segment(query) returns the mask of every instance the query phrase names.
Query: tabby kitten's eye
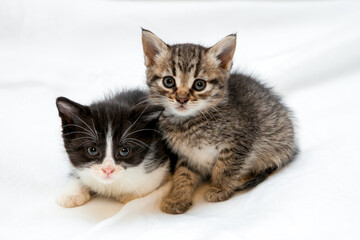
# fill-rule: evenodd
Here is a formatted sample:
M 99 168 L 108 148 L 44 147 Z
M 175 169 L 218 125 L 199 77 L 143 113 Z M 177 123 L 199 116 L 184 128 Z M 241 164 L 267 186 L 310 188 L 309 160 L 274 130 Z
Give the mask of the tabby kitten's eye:
M 129 156 L 130 151 L 131 150 L 125 147 L 122 147 L 119 152 L 119 155 L 123 157 L 127 156 L 128 154 Z
M 167 88 L 172 88 L 176 86 L 176 83 L 174 78 L 169 76 L 165 77 L 163 79 L 163 85 Z
M 88 154 L 92 156 L 95 156 L 99 154 L 97 153 L 99 153 L 97 148 L 95 147 L 89 147 L 87 150 Z
M 194 81 L 193 85 L 193 89 L 197 91 L 201 91 L 205 89 L 206 85 L 206 82 L 205 81 L 201 79 L 198 79 Z

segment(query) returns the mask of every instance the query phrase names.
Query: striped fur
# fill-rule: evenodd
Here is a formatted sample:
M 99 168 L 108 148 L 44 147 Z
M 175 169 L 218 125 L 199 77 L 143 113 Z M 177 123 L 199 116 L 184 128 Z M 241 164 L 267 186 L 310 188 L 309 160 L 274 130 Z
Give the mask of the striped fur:
M 160 118 L 159 126 L 168 144 L 179 157 L 173 180 L 173 188 L 168 197 L 163 200 L 161 207 L 164 212 L 174 214 L 184 213 L 192 205 L 192 196 L 198 185 L 203 181 L 209 179 L 211 184 L 205 195 L 206 199 L 211 202 L 223 201 L 229 198 L 238 190 L 246 190 L 254 187 L 267 178 L 269 174 L 285 165 L 295 157 L 297 151 L 291 113 L 282 103 L 280 99 L 269 89 L 251 77 L 240 74 L 229 74 L 235 49 L 236 35 L 229 35 L 209 49 L 199 45 L 187 44 L 167 45 L 152 33 L 143 29 L 143 44 L 145 56 L 147 83 L 150 89 L 150 96 L 154 102 L 163 106 L 165 110 Z M 206 81 L 206 88 L 201 91 L 194 90 L 194 83 L 198 78 Z M 171 77 L 176 81 L 176 86 L 169 88 L 165 87 L 163 81 L 165 77 Z M 179 98 L 189 100 L 185 103 L 180 103 Z

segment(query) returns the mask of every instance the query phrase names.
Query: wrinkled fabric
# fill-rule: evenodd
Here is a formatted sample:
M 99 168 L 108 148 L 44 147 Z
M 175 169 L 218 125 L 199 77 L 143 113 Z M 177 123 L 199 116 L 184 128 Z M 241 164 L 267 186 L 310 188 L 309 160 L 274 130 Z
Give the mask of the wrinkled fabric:
M 359 227 L 360 219 L 360 156 L 359 151 L 360 137 L 360 3 L 355 1 L 285 1 L 219 2 L 152 2 L 92 1 L 1 0 L 0 5 L 0 159 L 0 239 L 115 239 L 315 239 L 360 239 Z M 252 190 L 244 193 L 238 193 L 226 202 L 208 204 L 203 197 L 206 185 L 197 190 L 192 208 L 184 214 L 175 216 L 162 213 L 159 209 L 160 200 L 168 192 L 170 185 L 165 185 L 151 194 L 123 205 L 111 199 L 97 198 L 78 208 L 66 209 L 56 205 L 55 198 L 65 184 L 70 167 L 62 144 L 60 122 L 55 104 L 56 97 L 64 96 L 87 105 L 109 93 L 138 86 L 145 88 L 145 70 L 141 42 L 141 27 L 151 30 L 168 43 L 194 42 L 210 46 L 228 34 L 237 32 L 237 48 L 232 69 L 256 76 L 282 96 L 286 104 L 293 110 L 296 120 L 298 141 L 301 152 L 295 161 Z

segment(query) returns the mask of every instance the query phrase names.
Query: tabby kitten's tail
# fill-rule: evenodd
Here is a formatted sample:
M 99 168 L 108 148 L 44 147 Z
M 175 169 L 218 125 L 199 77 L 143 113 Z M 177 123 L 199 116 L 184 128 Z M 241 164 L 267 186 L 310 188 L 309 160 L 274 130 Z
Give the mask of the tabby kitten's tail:
M 273 167 L 269 167 L 262 171 L 256 174 L 252 173 L 246 178 L 242 180 L 241 186 L 238 189 L 237 187 L 237 191 L 245 191 L 250 190 L 258 185 L 267 179 L 267 177 L 280 168 L 276 166 L 271 166 Z M 293 154 L 292 158 L 290 158 L 290 162 L 295 159 L 295 158 L 299 151 L 300 150 L 296 149 Z M 288 161 L 287 165 L 289 163 Z
M 251 189 L 255 187 L 259 184 L 266 180 L 268 176 L 278 169 L 278 167 L 270 167 L 259 173 L 253 176 L 254 175 L 252 175 L 245 179 L 245 183 L 244 181 L 241 186 L 236 190 L 238 191 L 246 191 Z

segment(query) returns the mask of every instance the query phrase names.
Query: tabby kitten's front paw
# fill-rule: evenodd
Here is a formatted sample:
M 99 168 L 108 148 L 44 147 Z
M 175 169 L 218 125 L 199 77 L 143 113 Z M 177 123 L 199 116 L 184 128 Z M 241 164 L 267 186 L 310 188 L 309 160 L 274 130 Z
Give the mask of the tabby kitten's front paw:
M 211 187 L 206 191 L 205 195 L 205 199 L 209 202 L 217 202 L 224 201 L 228 199 L 233 195 L 233 191 L 228 191 L 215 187 Z
M 161 210 L 166 213 L 171 214 L 181 214 L 185 212 L 189 209 L 192 204 L 192 202 L 179 198 L 175 199 L 175 198 L 168 197 L 163 200 L 161 204 Z
M 59 196 L 56 201 L 58 205 L 59 205 L 66 208 L 71 208 L 83 205 L 88 201 L 90 200 L 90 196 L 89 192 L 84 191 L 82 192 L 70 194 L 66 193 Z

